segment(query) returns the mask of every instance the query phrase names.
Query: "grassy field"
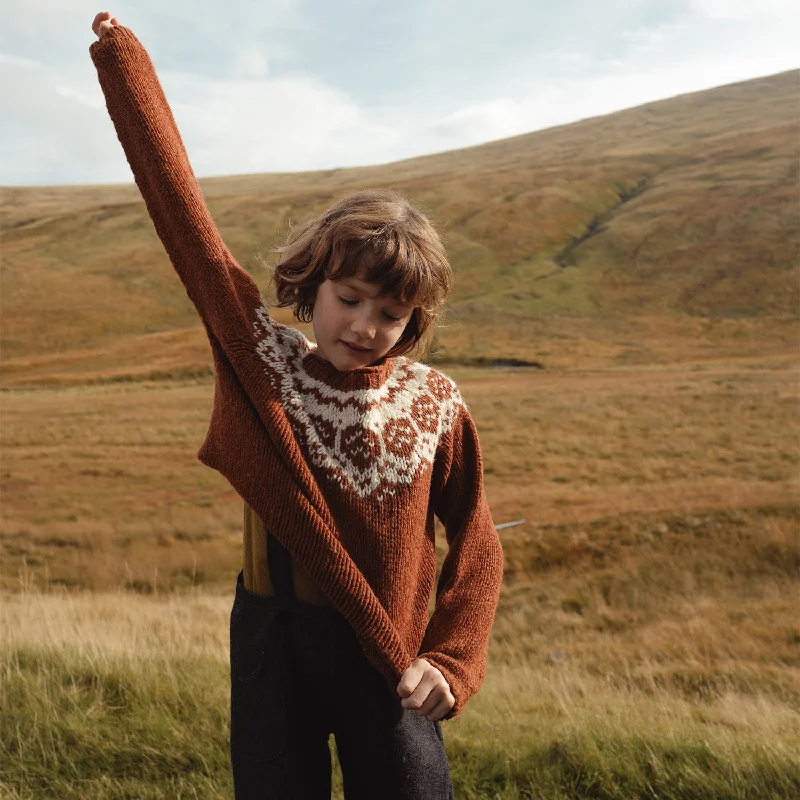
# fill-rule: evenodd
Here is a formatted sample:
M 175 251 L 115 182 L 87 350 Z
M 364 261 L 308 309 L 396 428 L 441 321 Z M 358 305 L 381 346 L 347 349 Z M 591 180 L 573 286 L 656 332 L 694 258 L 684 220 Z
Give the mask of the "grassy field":
M 426 205 L 445 232 L 457 285 L 437 339 L 436 366 L 456 380 L 476 421 L 484 457 L 486 490 L 495 523 L 524 519 L 524 524 L 501 530 L 506 568 L 484 685 L 459 717 L 442 725 L 458 800 L 781 799 L 800 795 L 800 630 L 797 601 L 800 572 L 800 394 L 796 71 L 487 145 L 369 169 L 205 179 L 200 182 L 226 243 L 269 295 L 257 252 L 282 240 L 288 227 L 358 186 L 391 185 Z M 224 478 L 197 461 L 214 402 L 212 361 L 206 334 L 162 250 L 134 186 L 2 188 L 0 415 L 0 584 L 3 647 L 0 656 L 0 796 L 11 798 L 231 798 L 228 740 L 228 617 L 241 556 L 243 503 Z M 333 739 L 334 798 L 342 797 Z M 444 532 L 438 528 L 437 558 L 445 556 Z M 499 367 L 513 359 L 535 367 Z
M 463 715 L 443 727 L 458 798 L 785 798 L 800 790 L 800 634 L 797 623 L 798 534 L 796 370 L 792 359 L 776 358 L 756 362 L 558 372 L 465 368 L 452 371 L 472 409 L 484 448 L 487 492 L 496 523 L 525 517 L 526 524 L 502 530 L 507 573 L 491 642 L 488 678 Z M 11 391 L 4 393 L 4 478 L 8 485 L 3 504 L 3 788 L 9 797 L 231 797 L 227 741 L 227 618 L 241 555 L 241 502 L 222 477 L 196 462 L 213 384 L 198 380 Z
M 448 372 L 458 383 L 476 421 L 484 454 L 485 481 L 495 523 L 526 517 L 528 525 L 508 530 L 509 548 L 532 526 L 564 525 L 581 537 L 591 522 L 631 514 L 666 515 L 797 503 L 798 418 L 796 366 L 792 358 L 779 358 L 682 366 L 573 371 L 457 367 Z M 147 592 L 183 586 L 225 586 L 241 555 L 242 501 L 223 477 L 199 463 L 195 456 L 204 436 L 213 399 L 213 383 L 209 378 L 190 381 L 136 382 L 6 391 L 3 395 L 2 587 L 13 590 L 23 565 L 36 584 L 99 590 L 124 586 Z
M 690 535 L 675 534 L 669 546 L 633 547 L 626 581 L 617 569 L 618 587 L 604 596 L 602 574 L 591 568 L 581 602 L 571 597 L 555 571 L 544 571 L 542 579 L 506 585 L 485 684 L 463 715 L 443 727 L 457 798 L 789 798 L 800 788 L 798 697 L 790 675 L 787 575 L 770 561 L 751 564 L 760 575 L 747 599 L 736 594 L 744 579 L 726 579 L 719 547 L 712 549 L 719 565 L 706 573 L 698 563 L 652 578 L 676 541 L 701 539 L 690 524 Z M 227 749 L 227 622 L 231 598 L 194 590 L 183 597 L 132 596 L 122 592 L 47 594 L 26 590 L 5 599 L 2 611 L 6 642 L 2 655 L 3 749 L 1 790 L 7 798 L 220 798 L 232 796 Z M 764 524 L 784 547 L 788 520 L 773 510 L 726 519 L 739 533 L 742 553 L 755 545 Z M 332 740 L 335 798 L 341 798 L 341 777 Z M 703 588 L 710 581 L 725 585 L 724 598 Z M 772 623 L 784 619 L 782 631 L 771 631 Z M 702 517 L 704 526 L 720 518 Z

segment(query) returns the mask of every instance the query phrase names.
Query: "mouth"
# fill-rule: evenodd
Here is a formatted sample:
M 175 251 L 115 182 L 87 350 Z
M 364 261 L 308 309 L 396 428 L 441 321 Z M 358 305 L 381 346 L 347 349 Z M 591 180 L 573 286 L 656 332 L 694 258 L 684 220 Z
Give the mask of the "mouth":
M 369 348 L 361 348 L 351 345 L 347 342 L 343 340 L 339 341 L 348 349 L 354 352 L 360 353 L 364 353 L 369 352 Z

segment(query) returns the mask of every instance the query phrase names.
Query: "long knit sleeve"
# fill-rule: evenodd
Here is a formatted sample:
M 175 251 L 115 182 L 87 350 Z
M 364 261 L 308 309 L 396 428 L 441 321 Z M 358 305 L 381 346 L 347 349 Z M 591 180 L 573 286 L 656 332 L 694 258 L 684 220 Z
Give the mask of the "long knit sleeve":
M 219 340 L 251 339 L 252 333 L 246 310 L 260 306 L 260 292 L 249 274 L 239 266 L 224 244 L 209 213 L 169 106 L 148 53 L 130 29 L 117 25 L 89 48 L 113 124 L 158 235 L 190 298 L 210 332 Z
M 468 699 L 480 688 L 486 673 L 489 637 L 498 603 L 503 574 L 503 555 L 501 543 L 491 516 L 483 485 L 482 455 L 474 422 L 465 405 L 450 434 L 443 443 L 440 459 L 436 466 L 432 492 L 435 513 L 444 525 L 449 549 L 437 584 L 435 610 L 429 621 L 418 657 L 425 659 L 440 670 L 451 688 L 456 703 L 443 719 L 458 715 Z
M 215 370 L 214 406 L 208 434 L 197 456 L 204 464 L 222 472 L 243 497 L 258 488 L 259 498 L 249 497 L 251 506 L 275 527 L 299 524 L 331 531 L 336 527 L 294 436 L 279 383 L 287 378 L 286 352 L 294 346 L 294 355 L 299 358 L 302 336 L 292 328 L 273 324 L 254 279 L 238 264 L 221 239 L 208 210 L 171 111 L 147 51 L 130 29 L 116 25 L 89 49 L 115 130 L 157 233 L 189 297 L 199 313 L 211 345 Z M 291 523 L 281 517 L 288 511 L 273 501 L 280 486 L 288 497 L 296 492 L 312 505 L 305 517 L 297 503 L 292 504 Z M 330 544 L 342 556 L 338 541 Z M 257 479 L 268 473 L 271 481 Z

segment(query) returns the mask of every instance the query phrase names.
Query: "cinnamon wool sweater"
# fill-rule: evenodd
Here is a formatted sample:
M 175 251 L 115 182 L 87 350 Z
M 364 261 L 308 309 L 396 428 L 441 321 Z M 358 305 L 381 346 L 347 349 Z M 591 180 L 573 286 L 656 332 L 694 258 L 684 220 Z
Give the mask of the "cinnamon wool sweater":
M 115 129 L 157 232 L 205 328 L 212 349 L 215 371 L 214 405 L 208 430 L 197 456 L 202 463 L 220 472 L 245 501 L 245 573 L 247 589 L 270 594 L 263 530 L 269 529 L 291 554 L 301 593 L 337 608 L 353 628 L 368 660 L 382 673 L 393 690 L 414 659 L 421 656 L 439 669 L 449 684 L 456 703 L 444 719 L 456 717 L 484 680 L 489 637 L 499 598 L 503 572 L 503 552 L 484 492 L 481 452 L 475 424 L 455 383 L 441 372 L 405 357 L 387 357 L 369 366 L 341 372 L 316 352 L 316 346 L 297 330 L 272 320 L 254 280 L 233 258 L 214 226 L 149 55 L 129 28 L 119 26 L 89 47 Z M 436 577 L 434 514 L 442 521 L 449 547 L 436 588 L 435 610 L 428 621 L 428 604 Z

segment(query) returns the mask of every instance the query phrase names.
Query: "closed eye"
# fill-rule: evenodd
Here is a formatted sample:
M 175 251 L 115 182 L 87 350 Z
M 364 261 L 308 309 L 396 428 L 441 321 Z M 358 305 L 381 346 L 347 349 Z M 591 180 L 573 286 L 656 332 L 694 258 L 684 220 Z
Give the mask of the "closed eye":
M 359 301 L 350 301 L 337 295 L 338 299 L 344 304 L 348 306 L 356 305 Z M 383 311 L 385 317 L 392 321 L 398 321 L 402 318 L 392 316 Z

